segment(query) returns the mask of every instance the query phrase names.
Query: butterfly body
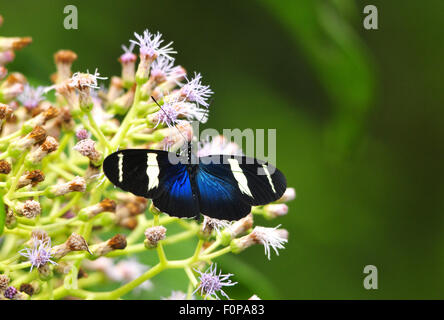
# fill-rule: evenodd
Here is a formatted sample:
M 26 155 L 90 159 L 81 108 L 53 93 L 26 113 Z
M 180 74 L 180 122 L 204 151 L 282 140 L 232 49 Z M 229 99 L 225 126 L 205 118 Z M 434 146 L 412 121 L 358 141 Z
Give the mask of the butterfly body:
M 280 198 L 286 189 L 286 183 L 284 175 L 277 169 L 265 162 L 252 158 L 242 156 L 218 155 L 197 158 L 193 157 L 189 146 L 187 156 L 183 157 L 166 151 L 141 149 L 130 149 L 120 150 L 109 155 L 105 160 L 103 165 L 104 173 L 112 183 L 124 190 L 143 197 L 152 199 L 154 204 L 159 210 L 173 216 L 199 219 L 200 214 L 223 220 L 237 220 L 247 215 L 251 210 L 251 206 L 267 204 Z

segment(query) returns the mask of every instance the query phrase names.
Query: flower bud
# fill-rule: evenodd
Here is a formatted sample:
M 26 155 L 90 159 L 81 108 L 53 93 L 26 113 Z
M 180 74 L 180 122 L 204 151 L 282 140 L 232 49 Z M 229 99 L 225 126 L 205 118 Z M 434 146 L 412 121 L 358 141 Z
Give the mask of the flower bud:
M 92 218 L 98 214 L 106 211 L 111 212 L 115 212 L 116 208 L 116 204 L 115 201 L 109 199 L 105 199 L 100 202 L 100 203 L 81 209 L 79 213 L 79 216 L 81 220 L 86 221 Z
M 34 281 L 30 283 L 22 283 L 20 286 L 19 291 L 25 293 L 30 296 L 34 295 L 39 293 L 41 288 L 38 282 L 36 281 Z
M 33 187 L 37 185 L 39 183 L 43 181 L 44 181 L 45 177 L 44 173 L 40 170 L 35 170 L 31 171 L 28 171 L 20 177 L 17 185 L 17 189 L 19 189 L 26 186 L 31 184 Z
M 5 274 L 0 274 L 0 293 L 5 291 L 8 288 L 10 280 L 8 276 Z
M 45 264 L 43 265 L 42 265 L 37 268 L 40 280 L 47 281 L 53 278 L 53 273 L 52 269 L 49 264 Z
M 146 240 L 144 241 L 145 247 L 150 248 L 155 248 L 160 240 L 164 240 L 166 236 L 166 228 L 162 226 L 153 226 L 155 227 L 148 228 L 145 230 L 145 234 Z
M 64 195 L 71 192 L 84 192 L 86 189 L 86 182 L 84 178 L 77 176 L 73 179 L 73 180 L 68 182 L 59 184 L 49 187 L 47 194 L 48 197 L 55 197 L 59 196 Z
M 125 50 L 125 53 L 120 56 L 118 60 L 121 63 L 122 67 L 121 77 L 126 88 L 127 87 L 133 84 L 135 80 L 135 64 L 137 60 L 137 55 L 131 52 L 133 47 L 132 45 L 128 50 Z
M 231 240 L 244 233 L 251 229 L 253 225 L 253 215 L 250 213 L 245 217 L 239 220 L 234 222 L 229 229 L 227 229 L 223 230 L 221 239 L 223 245 L 227 245 Z
M 62 83 L 63 81 L 68 80 L 71 76 L 71 68 L 72 64 L 77 58 L 77 54 L 70 50 L 60 50 L 54 54 L 54 60 L 57 68 L 56 83 Z
M 93 164 L 95 165 L 99 165 L 102 159 L 102 155 L 95 147 L 95 143 L 96 142 L 91 139 L 87 138 L 88 139 L 81 140 L 75 145 L 74 149 L 84 156 L 88 157 Z
M 279 202 L 288 202 L 294 200 L 296 197 L 296 192 L 294 188 L 287 188 L 283 195 L 278 201 Z
M 135 85 L 125 93 L 119 97 L 113 100 L 111 104 L 111 109 L 114 114 L 124 115 L 132 105 L 134 101 L 135 94 L 135 90 L 136 86 Z
M 32 151 L 26 156 L 26 160 L 25 160 L 27 165 L 35 165 L 41 162 L 41 161 L 45 156 L 54 151 L 58 149 L 58 143 L 56 139 L 50 136 L 48 136 L 45 140 L 45 142 L 36 149 Z
M 23 48 L 32 42 L 32 38 L 30 37 L 0 37 L 0 51 L 14 50 L 18 50 Z
M 110 252 L 114 250 L 125 249 L 127 244 L 126 238 L 124 235 L 118 234 L 117 234 L 107 241 L 99 244 L 94 248 L 93 252 L 95 256 L 103 256 Z
M 8 209 L 6 213 L 5 222 L 5 226 L 9 229 L 14 229 L 17 225 L 17 220 L 12 210 L 10 209 Z
M 107 94 L 106 97 L 106 101 L 107 99 L 108 103 L 112 102 L 120 96 L 121 96 L 124 91 L 123 90 L 123 83 L 121 78 L 113 76 L 111 79 L 111 83 Z
M 29 219 L 33 219 L 34 218 L 41 213 L 41 208 L 40 203 L 34 200 L 28 200 L 24 202 L 19 202 L 17 203 L 15 208 L 17 213 Z
M 8 152 L 12 157 L 16 157 L 23 153 L 27 149 L 31 148 L 35 144 L 39 144 L 43 142 L 47 138 L 46 130 L 40 126 L 36 126 L 33 130 L 24 137 L 16 141 L 14 141 L 10 144 Z
M 282 203 L 277 203 L 279 204 L 273 204 L 265 205 L 264 208 L 264 212 L 266 217 L 269 218 L 274 218 L 286 215 L 288 212 L 288 207 L 287 205 Z
M 0 65 L 0 80 L 3 80 L 7 75 L 8 71 L 5 67 Z
M 13 61 L 15 57 L 15 55 L 14 51 L 10 50 L 5 50 L 7 51 L 0 52 L 0 65 L 5 65 Z
M 75 251 L 86 251 L 92 254 L 88 247 L 88 246 L 84 238 L 78 234 L 74 233 L 72 233 L 65 243 L 53 247 L 53 253 L 54 251 L 53 258 L 55 259 L 59 259 L 61 258 L 70 252 Z
M 49 106 L 48 108 L 34 117 L 30 119 L 23 124 L 22 131 L 26 133 L 31 131 L 31 130 L 37 126 L 42 126 L 48 121 L 52 119 L 57 117 L 60 113 L 59 109 L 56 108 L 52 106 Z
M 11 166 L 9 162 L 5 160 L 0 160 L 0 174 L 9 174 L 11 170 Z
M 1 103 L 0 104 L 0 120 L 2 120 L 6 119 L 10 117 L 13 111 L 13 109 L 8 105 Z

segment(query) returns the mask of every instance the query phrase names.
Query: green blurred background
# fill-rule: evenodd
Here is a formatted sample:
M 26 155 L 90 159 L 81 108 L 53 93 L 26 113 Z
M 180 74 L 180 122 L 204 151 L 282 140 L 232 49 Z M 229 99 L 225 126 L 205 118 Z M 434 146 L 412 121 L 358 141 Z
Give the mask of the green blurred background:
M 286 250 L 267 261 L 259 245 L 239 255 L 220 259 L 223 271 L 235 273 L 240 284 L 228 292 L 235 298 L 246 298 L 255 293 L 263 298 L 295 299 L 383 299 L 444 298 L 443 182 L 444 94 L 442 87 L 444 41 L 442 36 L 444 4 L 442 0 L 414 1 L 399 0 L 385 1 L 308 0 L 128 1 L 1 0 L 0 13 L 6 18 L 1 35 L 33 36 L 33 44 L 19 52 L 10 69 L 20 71 L 43 84 L 49 84 L 49 76 L 54 70 L 52 54 L 59 49 L 73 49 L 80 57 L 73 68 L 80 70 L 99 68 L 101 74 L 107 76 L 121 73 L 117 58 L 134 31 L 140 32 L 147 28 L 161 31 L 179 52 L 176 61 L 190 71 L 199 70 L 215 92 L 208 128 L 277 128 L 277 166 L 287 175 L 288 185 L 296 188 L 298 196 L 290 205 L 290 214 L 276 221 L 256 221 L 271 226 L 281 223 L 291 234 Z M 167 273 L 158 281 L 157 294 L 169 295 L 162 287 L 185 289 L 183 276 Z M 79 30 L 63 29 L 63 7 L 68 4 L 76 5 L 79 12 Z M 363 7 L 368 4 L 376 5 L 379 12 L 379 30 L 363 29 Z M 379 273 L 379 289 L 367 291 L 363 288 L 364 265 L 377 265 Z M 154 292 L 128 298 L 156 297 Z M 149 264 L 150 256 L 139 258 Z

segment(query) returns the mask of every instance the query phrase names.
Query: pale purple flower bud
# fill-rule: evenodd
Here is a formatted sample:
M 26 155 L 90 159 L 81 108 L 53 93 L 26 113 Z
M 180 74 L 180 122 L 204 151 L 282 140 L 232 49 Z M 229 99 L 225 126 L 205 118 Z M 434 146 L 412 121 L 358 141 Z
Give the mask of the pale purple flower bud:
M 27 200 L 24 202 L 18 202 L 15 208 L 18 214 L 19 214 L 29 219 L 35 218 L 35 217 L 41 213 L 41 208 L 40 203 L 34 200 Z
M 89 158 L 93 163 L 97 163 L 101 160 L 102 156 L 100 152 L 95 148 L 95 141 L 89 138 L 81 140 L 75 145 L 74 149 L 80 153 L 82 155 Z
M 207 122 L 208 116 L 208 110 L 202 109 L 191 103 L 187 103 L 184 99 L 176 95 L 168 98 L 165 102 L 162 107 L 163 110 L 160 110 L 152 114 L 149 114 L 147 118 L 150 123 L 155 123 L 155 128 L 160 124 L 164 124 L 169 127 L 173 127 L 183 119 L 190 121 L 196 120 L 203 123 Z
M 23 92 L 16 98 L 21 102 L 23 106 L 30 110 L 36 108 L 42 100 L 44 100 L 43 94 L 45 93 L 45 87 L 41 86 L 35 87 L 35 88 L 29 85 L 30 84 L 26 84 L 25 83 Z
M 52 256 L 52 251 L 51 242 L 50 238 L 41 238 L 38 236 L 34 236 L 32 240 L 32 244 L 30 248 L 26 248 L 18 252 L 25 257 L 31 262 L 31 272 L 34 267 L 39 268 L 47 263 L 56 264 L 55 262 L 51 260 Z
M 16 294 L 17 294 L 18 290 L 14 287 L 13 286 L 9 286 L 4 292 L 4 294 L 5 298 L 10 299 L 14 299 Z
M 84 140 L 88 138 L 90 138 L 90 134 L 87 130 L 82 128 L 82 129 L 77 130 L 76 133 L 76 138 L 79 140 Z
M 170 54 L 176 53 L 171 46 L 172 42 L 171 42 L 161 48 L 161 45 L 164 40 L 160 38 L 163 36 L 159 33 L 155 34 L 151 34 L 148 30 L 145 30 L 142 35 L 135 33 L 134 34 L 137 40 L 129 40 L 133 43 L 139 46 L 140 60 L 136 75 L 138 79 L 144 80 L 148 79 L 151 64 L 158 56 L 163 56 L 173 61 L 173 59 Z
M 220 270 L 218 275 L 217 270 L 217 264 L 213 264 L 204 272 L 194 268 L 194 270 L 200 274 L 199 279 L 199 285 L 193 293 L 199 292 L 203 296 L 209 296 L 219 300 L 220 299 L 217 293 L 219 292 L 228 299 L 229 299 L 228 295 L 221 289 L 225 286 L 232 286 L 238 283 L 234 282 L 228 279 L 234 274 L 223 274 Z
M 196 73 L 193 79 L 189 80 L 186 77 L 187 83 L 181 87 L 181 95 L 191 102 L 195 102 L 199 105 L 202 105 L 209 108 L 209 104 L 207 101 L 214 92 L 211 90 L 209 85 L 202 85 L 201 82 L 202 77 L 200 73 Z
M 174 66 L 174 59 L 169 59 L 163 56 L 161 56 L 154 60 L 151 66 L 151 70 L 150 77 L 153 78 L 155 83 L 159 84 L 164 82 L 168 79 L 176 79 L 184 76 L 182 73 L 183 68 L 181 67 Z
M 153 248 L 157 247 L 159 241 L 164 240 L 166 236 L 166 232 L 167 230 L 165 227 L 161 226 L 155 226 L 153 227 L 147 228 L 145 231 L 145 235 L 146 239 L 145 242 L 145 246 L 149 248 Z
M 162 38 L 162 34 L 159 33 L 155 34 L 151 34 L 147 28 L 141 35 L 134 33 L 134 35 L 138 41 L 130 40 L 130 42 L 135 44 L 139 46 L 139 51 L 141 56 L 146 56 L 153 60 L 160 56 L 163 56 L 173 61 L 173 58 L 169 55 L 177 53 L 171 46 L 172 42 L 169 43 L 161 48 L 161 44 L 165 41 Z
M 135 44 L 135 43 L 131 42 L 129 46 L 129 47 L 122 45 L 122 49 L 124 50 L 124 54 L 121 55 L 118 60 L 122 65 L 122 74 L 121 72 L 122 79 L 124 83 L 131 83 L 135 81 L 135 65 L 137 58 L 137 56 L 132 52 L 134 48 Z

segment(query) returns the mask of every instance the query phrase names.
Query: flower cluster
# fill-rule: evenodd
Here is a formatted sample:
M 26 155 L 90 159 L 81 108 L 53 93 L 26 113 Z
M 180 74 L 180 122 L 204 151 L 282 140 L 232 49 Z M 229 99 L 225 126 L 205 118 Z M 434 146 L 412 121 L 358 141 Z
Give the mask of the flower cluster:
M 214 260 L 225 254 L 240 252 L 255 244 L 264 246 L 266 257 L 271 258 L 271 251 L 283 250 L 289 233 L 284 229 L 255 226 L 256 215 L 272 220 L 288 213 L 286 202 L 295 198 L 294 189 L 289 188 L 281 199 L 268 205 L 254 207 L 250 214 L 238 221 L 228 222 L 206 217 L 200 222 L 171 217 L 157 210 L 150 200 L 119 191 L 103 175 L 102 164 L 107 155 L 121 148 L 140 148 L 176 151 L 193 137 L 192 121 L 206 122 L 209 116 L 210 103 L 213 92 L 200 73 L 189 75 L 183 67 L 175 64 L 172 42 L 165 41 L 161 33 L 147 30 L 135 34 L 118 59 L 122 68 L 120 76 L 111 76 L 108 87 L 97 69 L 93 73 L 72 70 L 78 54 L 70 50 L 60 50 L 54 54 L 55 72 L 46 86 L 32 86 L 24 75 L 7 69 L 7 65 L 14 59 L 16 52 L 32 42 L 29 37 L 0 37 L 0 191 L 1 195 L 0 226 L 0 299 L 62 299 L 69 296 L 85 299 L 118 299 L 138 287 L 148 291 L 155 285 L 149 280 L 167 269 L 182 269 L 189 279 L 189 288 L 171 288 L 171 299 L 210 299 L 229 298 L 224 288 L 236 285 L 229 279 L 234 275 L 217 270 Z M 217 154 L 242 155 L 240 147 L 219 135 L 199 143 L 198 156 Z M 173 260 L 167 248 L 178 243 L 192 245 L 196 240 L 197 244 L 187 259 Z M 149 267 L 127 256 L 148 251 L 158 257 L 158 264 Z M 90 291 L 89 287 L 110 281 L 126 284 L 110 291 Z M 53 90 L 56 95 L 46 94 Z

